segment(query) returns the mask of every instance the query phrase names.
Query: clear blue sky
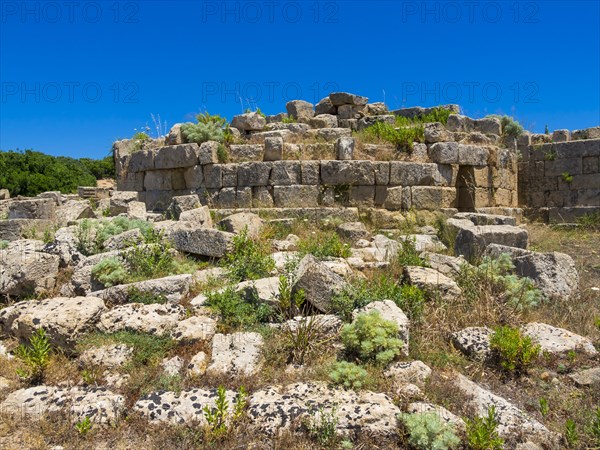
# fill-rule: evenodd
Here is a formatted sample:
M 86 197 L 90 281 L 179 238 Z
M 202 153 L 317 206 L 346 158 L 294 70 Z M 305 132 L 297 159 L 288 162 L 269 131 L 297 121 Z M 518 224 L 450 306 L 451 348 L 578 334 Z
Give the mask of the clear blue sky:
M 1 0 L 0 39 L 0 149 L 30 148 L 56 155 L 104 157 L 115 139 L 128 137 L 147 124 L 153 128 L 151 114 L 159 114 L 168 125 L 192 119 L 195 112 L 207 110 L 230 118 L 249 106 L 269 114 L 284 111 L 287 100 L 298 97 L 313 102 L 338 89 L 368 96 L 373 101 L 385 101 L 391 108 L 459 102 L 466 114 L 477 117 L 492 113 L 514 114 L 529 130 L 590 127 L 600 124 L 600 9 L 598 1 L 485 2 L 357 1 L 129 1 L 26 2 Z

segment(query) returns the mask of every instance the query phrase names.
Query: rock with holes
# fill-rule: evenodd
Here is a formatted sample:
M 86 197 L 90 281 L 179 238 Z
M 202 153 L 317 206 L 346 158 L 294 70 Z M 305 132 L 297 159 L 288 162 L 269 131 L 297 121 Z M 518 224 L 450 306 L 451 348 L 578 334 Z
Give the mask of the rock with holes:
M 102 366 L 109 369 L 112 369 L 120 367 L 128 361 L 132 355 L 134 349 L 124 344 L 112 344 L 99 347 L 93 347 L 84 351 L 79 358 L 80 364 L 84 366 Z
M 553 354 L 563 354 L 572 351 L 581 352 L 593 356 L 598 354 L 591 340 L 561 328 L 554 327 L 550 325 L 542 323 L 529 323 L 523 327 L 523 333 L 531 338 L 536 343 L 540 345 L 542 352 L 547 352 Z
M 42 294 L 55 287 L 60 261 L 59 256 L 42 252 L 44 242 L 33 240 L 18 240 L 9 243 L 7 247 L 0 251 L 0 296 L 23 297 Z
M 550 448 L 559 448 L 558 443 L 560 436 L 550 431 L 542 424 L 529 416 L 523 411 L 509 401 L 481 387 L 461 374 L 457 374 L 455 378 L 454 383 L 459 390 L 467 397 L 467 404 L 474 408 L 476 414 L 480 416 L 485 416 L 490 408 L 494 405 L 498 424 L 497 430 L 500 436 L 507 438 L 515 438 L 523 436 L 533 441 L 546 444 Z
M 444 275 L 434 269 L 416 266 L 408 266 L 404 268 L 404 274 L 405 278 L 409 284 L 416 286 L 427 292 L 429 296 L 435 298 L 439 297 L 448 300 L 453 300 L 459 297 L 462 293 L 456 282 Z
M 396 416 L 400 411 L 387 395 L 365 391 L 355 391 L 329 388 L 325 383 L 315 382 L 308 383 L 296 383 L 283 387 L 275 386 L 255 392 L 250 398 L 250 406 L 248 412 L 252 424 L 267 434 L 273 435 L 284 430 L 296 431 L 300 429 L 303 420 L 314 418 L 322 413 L 333 414 L 337 420 L 335 432 L 341 435 L 350 435 L 354 433 L 365 434 L 372 434 L 376 436 L 395 436 L 397 432 L 397 425 Z
M 179 356 L 175 356 L 171 358 L 166 358 L 162 361 L 161 365 L 165 374 L 172 377 L 180 375 L 182 368 L 183 370 L 184 363 L 183 359 Z
M 488 359 L 491 354 L 490 339 L 494 332 L 489 327 L 468 327 L 452 334 L 452 341 L 455 347 L 468 356 L 474 359 L 483 360 Z
M 423 385 L 430 377 L 432 372 L 431 368 L 421 361 L 401 361 L 393 363 L 385 370 L 385 376 L 393 378 L 398 384 L 405 384 L 409 383 L 412 384 Z
M 522 277 L 528 277 L 532 279 L 537 287 L 549 298 L 568 298 L 572 296 L 577 292 L 579 277 L 576 269 L 574 260 L 567 254 L 557 252 L 541 253 L 530 251 L 524 249 L 511 247 L 495 244 L 490 244 L 486 250 L 486 254 L 494 258 L 498 258 L 501 254 L 506 253 L 510 256 L 512 261 L 515 266 L 515 273 Z
M 304 291 L 306 301 L 323 313 L 328 313 L 331 309 L 331 301 L 334 296 L 342 292 L 348 286 L 342 277 L 338 275 L 325 265 L 313 256 L 309 254 L 300 261 L 296 274 L 296 280 L 292 288 L 292 294 L 298 293 L 300 290 Z
M 173 330 L 179 321 L 185 319 L 185 309 L 179 305 L 173 304 L 151 304 L 147 305 L 138 303 L 132 303 L 121 306 L 118 306 L 102 314 L 97 325 L 98 331 L 106 333 L 113 333 L 121 331 L 126 331 L 144 333 L 160 336 L 165 336 Z
M 421 402 L 415 402 L 408 405 L 407 412 L 412 414 L 419 413 L 435 413 L 443 422 L 454 426 L 457 431 L 464 431 L 466 427 L 465 422 L 458 416 L 452 413 L 442 406 Z
M 32 388 L 21 389 L 11 393 L 6 398 L 0 405 L 0 410 L 4 413 L 17 415 L 21 417 L 25 416 L 35 420 L 41 419 L 45 413 L 60 412 L 66 413 L 75 424 L 88 416 L 93 424 L 115 424 L 122 414 L 125 408 L 125 397 L 115 394 L 103 387 L 84 387 L 62 388 L 51 386 L 37 386 Z
M 179 322 L 171 332 L 171 336 L 178 341 L 182 341 L 188 343 L 211 340 L 216 331 L 216 321 L 210 317 L 202 316 L 193 316 Z
M 260 334 L 253 332 L 239 332 L 231 334 L 218 334 L 214 335 L 212 346 L 212 359 L 207 371 L 225 374 L 238 374 L 251 375 L 256 373 L 260 369 L 259 364 L 260 354 L 263 343 L 263 339 Z
M 74 267 L 86 257 L 80 252 L 78 236 L 77 235 L 79 228 L 78 226 L 69 226 L 58 229 L 55 233 L 53 241 L 46 244 L 41 248 L 43 252 L 59 256 L 59 263 L 60 267 Z
M 215 408 L 217 396 L 217 389 L 206 390 L 204 389 L 192 389 L 192 390 L 177 392 L 167 392 L 163 391 L 152 393 L 138 400 L 133 407 L 133 410 L 149 421 L 151 424 L 166 423 L 174 425 L 188 424 L 202 427 L 208 425 L 205 418 L 204 407 Z M 226 399 L 230 405 L 234 403 L 237 394 L 234 391 L 226 390 Z M 233 412 L 233 408 L 230 407 L 227 412 L 228 417 Z
M 38 328 L 44 328 L 49 339 L 52 344 L 70 351 L 77 342 L 77 338 L 85 333 L 92 331 L 105 310 L 104 300 L 94 297 L 84 297 L 64 298 L 60 297 L 47 299 L 40 301 L 23 301 L 0 310 L 0 329 L 3 334 L 25 340 L 29 339 Z

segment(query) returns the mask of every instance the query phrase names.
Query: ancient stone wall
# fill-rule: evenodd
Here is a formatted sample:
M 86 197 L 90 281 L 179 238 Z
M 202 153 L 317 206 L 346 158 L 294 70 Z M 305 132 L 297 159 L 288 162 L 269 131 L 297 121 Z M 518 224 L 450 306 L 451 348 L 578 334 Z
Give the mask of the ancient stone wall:
M 530 213 L 550 222 L 573 222 L 578 216 L 600 209 L 600 127 L 571 133 L 565 130 L 555 131 L 554 136 L 526 135 L 519 139 L 518 145 L 521 156 L 519 164 L 519 203 L 525 207 L 531 209 Z

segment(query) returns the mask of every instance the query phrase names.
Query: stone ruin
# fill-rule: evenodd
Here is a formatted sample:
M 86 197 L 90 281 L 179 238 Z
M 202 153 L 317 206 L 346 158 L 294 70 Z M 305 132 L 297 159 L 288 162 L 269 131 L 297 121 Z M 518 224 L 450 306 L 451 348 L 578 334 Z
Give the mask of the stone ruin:
M 432 112 L 433 108 L 404 108 L 389 112 L 384 103 L 368 103 L 368 98 L 346 93 L 332 93 L 316 105 L 300 100 L 291 101 L 285 106 L 288 112 L 265 117 L 258 113 L 248 113 L 233 117 L 231 125 L 237 143 L 226 146 L 230 163 L 219 163 L 218 142 L 186 143 L 179 124 L 174 126 L 161 147 L 131 151 L 131 141 L 125 140 L 114 143 L 118 190 L 135 191 L 148 210 L 165 211 L 173 197 L 197 193 L 202 203 L 213 208 L 305 208 L 347 206 L 392 210 L 447 210 L 451 212 L 481 212 L 516 215 L 521 207 L 531 215 L 555 221 L 576 216 L 600 207 L 600 127 L 578 131 L 558 130 L 552 135 L 524 134 L 517 139 L 504 135 L 500 118 L 492 117 L 474 119 L 461 115 L 458 105 L 441 106 L 451 112 L 446 125 L 438 122 L 425 124 L 424 142 L 415 142 L 409 152 L 398 151 L 390 144 L 365 144 L 353 137 L 353 131 L 363 130 L 378 122 L 394 124 L 396 116 L 414 117 Z

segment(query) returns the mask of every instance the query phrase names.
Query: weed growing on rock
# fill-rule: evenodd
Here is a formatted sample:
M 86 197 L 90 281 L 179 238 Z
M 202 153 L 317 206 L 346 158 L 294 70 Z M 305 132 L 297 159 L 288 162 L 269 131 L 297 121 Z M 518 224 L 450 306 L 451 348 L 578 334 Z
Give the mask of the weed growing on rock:
M 564 435 L 568 448 L 575 448 L 577 443 L 579 440 L 579 434 L 576 423 L 571 419 L 567 419 L 565 425 L 565 430 Z
M 339 439 L 337 432 L 338 419 L 336 414 L 337 408 L 335 405 L 330 412 L 326 412 L 324 408 L 321 408 L 304 421 L 304 425 L 310 436 L 318 443 L 326 448 L 334 448 Z
M 199 123 L 195 124 L 191 123 L 185 123 L 181 125 L 181 131 L 187 142 L 201 144 L 209 141 L 224 142 L 224 132 L 221 126 L 214 122 L 208 122 L 206 123 Z
M 525 131 L 522 125 L 512 117 L 506 115 L 502 116 L 498 115 L 489 115 L 487 117 L 500 119 L 502 128 L 502 134 L 509 137 L 518 138 Z
M 228 330 L 247 329 L 259 323 L 267 320 L 273 313 L 272 308 L 266 304 L 260 303 L 254 298 L 248 299 L 244 298 L 242 293 L 237 291 L 232 287 L 228 287 L 220 292 L 213 292 L 208 294 L 208 298 L 206 305 L 219 314 L 219 327 L 224 330 Z
M 17 376 L 32 383 L 38 383 L 43 377 L 44 371 L 48 365 L 52 349 L 48 338 L 44 329 L 39 327 L 31 336 L 28 344 L 21 344 L 15 351 L 15 356 L 25 364 L 26 369 L 17 369 Z
M 490 346 L 494 357 L 503 369 L 510 373 L 519 374 L 526 372 L 528 368 L 538 356 L 540 351 L 539 345 L 534 345 L 530 336 L 523 336 L 519 329 L 506 326 L 502 326 L 495 329 L 493 334 L 490 339 Z
M 404 344 L 401 340 L 397 338 L 398 332 L 398 325 L 381 317 L 379 311 L 373 310 L 366 313 L 362 313 L 357 316 L 353 323 L 345 325 L 342 329 L 341 334 L 341 338 L 348 354 L 354 356 L 364 362 L 372 362 L 378 365 L 384 366 L 391 362 L 399 355 Z
M 252 239 L 248 235 L 247 226 L 240 233 L 233 238 L 233 249 L 223 258 L 222 263 L 224 267 L 228 269 L 230 279 L 234 282 L 239 282 L 247 280 L 253 280 L 268 277 L 275 268 L 275 264 L 266 245 Z
M 577 222 L 582 229 L 593 231 L 600 231 L 600 212 L 596 212 L 594 213 L 587 213 L 582 216 L 577 218 Z
M 284 324 L 282 328 L 282 347 L 288 354 L 288 363 L 301 365 L 305 364 L 307 360 L 321 349 L 328 342 L 333 338 L 327 337 L 319 318 L 315 316 L 303 317 L 290 323 Z
M 404 414 L 400 414 L 398 418 L 402 421 L 405 428 L 408 434 L 408 442 L 413 448 L 421 450 L 445 450 L 457 447 L 461 441 L 457 436 L 453 426 L 442 421 L 438 414 L 431 412 L 423 412 L 425 413 Z
M 312 236 L 299 240 L 298 248 L 302 256 L 308 254 L 312 254 L 316 259 L 339 258 L 348 258 L 351 254 L 350 246 L 342 241 L 338 234 L 332 231 L 315 231 Z
M 129 219 L 125 217 L 115 217 L 114 219 L 102 222 L 85 219 L 78 224 L 75 234 L 76 247 L 79 252 L 86 256 L 90 256 L 105 251 L 105 243 L 110 237 L 115 236 L 134 229 L 139 229 L 143 236 L 145 242 L 153 242 L 157 239 L 151 223 L 137 219 Z
M 85 435 L 90 431 L 92 427 L 92 423 L 88 415 L 86 417 L 75 424 L 75 428 L 76 428 L 80 435 Z
M 128 301 L 131 303 L 140 303 L 148 305 L 151 304 L 164 304 L 168 302 L 167 297 L 161 294 L 156 294 L 152 292 L 142 291 L 134 286 L 130 286 L 127 291 Z
M 226 435 L 242 418 L 245 413 L 247 405 L 247 393 L 244 387 L 240 387 L 234 403 L 230 418 L 228 412 L 231 406 L 226 396 L 226 390 L 224 386 L 217 387 L 217 397 L 215 401 L 215 407 L 212 408 L 207 405 L 203 408 L 203 413 L 208 425 L 208 439 L 211 441 L 220 439 Z
M 348 389 L 361 389 L 367 383 L 368 372 L 362 367 L 354 363 L 345 361 L 339 361 L 334 364 L 329 374 L 330 380 L 335 384 L 341 385 Z
M 466 425 L 468 448 L 472 450 L 502 450 L 504 447 L 504 440 L 499 435 L 497 430 L 498 426 L 498 422 L 496 416 L 495 407 L 493 406 L 488 409 L 487 416 L 483 417 L 476 417 L 472 419 L 467 418 L 465 421 Z
M 416 249 L 416 244 L 414 239 L 407 238 L 400 240 L 401 247 L 398 253 L 397 262 L 402 266 L 415 266 L 428 267 L 427 262 L 422 258 L 419 255 L 420 252 Z
M 103 260 L 93 266 L 91 273 L 93 278 L 106 287 L 110 287 L 124 283 L 127 279 L 129 275 L 122 263 L 117 257 L 112 257 Z
M 0 240 L 0 250 L 2 250 L 8 248 L 9 242 L 4 240 Z

